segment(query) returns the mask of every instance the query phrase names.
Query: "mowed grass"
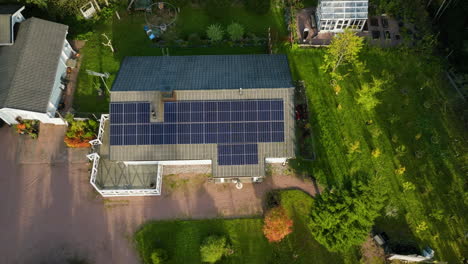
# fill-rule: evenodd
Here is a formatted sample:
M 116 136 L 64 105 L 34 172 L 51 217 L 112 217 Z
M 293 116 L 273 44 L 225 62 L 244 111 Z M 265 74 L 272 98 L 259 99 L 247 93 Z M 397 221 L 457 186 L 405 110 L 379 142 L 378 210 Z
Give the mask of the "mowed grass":
M 305 81 L 307 95 L 309 99 L 314 140 L 316 147 L 317 160 L 308 166 L 308 170 L 323 185 L 330 188 L 345 188 L 351 179 L 367 177 L 377 175 L 386 179 L 389 184 L 389 206 L 397 208 L 399 216 L 395 218 L 385 217 L 378 219 L 376 229 L 392 234 L 390 239 L 399 240 L 401 235 L 416 243 L 419 248 L 429 246 L 435 250 L 437 259 L 457 264 L 468 251 L 468 245 L 464 237 L 466 232 L 468 199 L 466 191 L 466 174 L 462 171 L 468 159 L 466 149 L 466 134 L 458 117 L 463 108 L 443 76 L 441 65 L 436 58 L 403 49 L 389 49 L 365 48 L 361 56 L 369 71 L 362 76 L 351 73 L 340 83 L 341 91 L 337 94 L 331 86 L 329 76 L 320 69 L 324 53 L 324 49 L 293 49 L 289 54 L 290 63 L 294 77 Z M 356 101 L 357 91 L 364 82 L 369 82 L 373 76 L 383 78 L 390 75 L 394 80 L 378 97 L 382 103 L 373 111 L 366 111 Z M 373 157 L 371 152 L 378 148 L 381 152 L 380 157 Z M 351 153 L 350 147 L 358 142 L 358 151 Z M 397 174 L 396 169 L 405 169 L 403 174 Z
M 211 11 L 206 7 L 193 5 L 189 5 L 181 8 L 181 11 L 177 21 L 177 30 L 185 37 L 186 37 L 194 33 L 204 36 L 207 27 L 212 24 L 220 24 L 224 29 L 233 22 L 236 22 L 244 26 L 245 32 L 246 34 L 252 33 L 258 36 L 267 36 L 268 28 L 281 35 L 286 35 L 286 31 L 282 11 L 273 4 L 268 13 L 259 15 L 246 10 L 243 5 L 236 3 L 230 7 L 223 10 L 217 15 L 212 15 L 216 11 Z
M 161 248 L 167 251 L 170 258 L 167 263 L 201 263 L 199 249 L 204 238 L 210 235 L 222 235 L 227 237 L 234 250 L 234 254 L 228 257 L 224 257 L 219 263 L 250 263 L 254 264 L 273 263 L 311 263 L 312 258 L 315 263 L 357 263 L 355 251 L 345 255 L 334 253 L 330 253 L 313 239 L 307 229 L 307 216 L 313 202 L 312 198 L 301 191 L 294 190 L 280 192 L 281 201 L 283 205 L 294 220 L 294 231 L 279 243 L 269 244 L 262 232 L 263 220 L 259 218 L 239 219 L 184 220 L 170 221 L 152 221 L 144 225 L 135 235 L 136 246 L 144 263 L 151 264 L 150 255 L 156 248 Z
M 163 50 L 155 46 L 148 38 L 144 31 L 145 19 L 143 12 L 135 12 L 131 14 L 121 11 L 121 21 L 114 17 L 95 28 L 93 34 L 87 37 L 86 45 L 80 51 L 83 57 L 78 80 L 78 85 L 75 95 L 73 109 L 83 116 L 92 113 L 108 113 L 109 94 L 99 77 L 89 76 L 85 70 L 90 70 L 98 72 L 108 72 L 111 76 L 106 82 L 110 89 L 120 67 L 120 64 L 125 56 L 163 56 Z M 242 5 L 236 4 L 219 16 L 212 16 L 204 7 L 193 5 L 181 6 L 181 12 L 174 27 L 177 35 L 182 39 L 195 32 L 201 37 L 205 37 L 206 26 L 215 23 L 221 24 L 225 27 L 230 23 L 235 21 L 244 25 L 246 33 L 253 33 L 259 36 L 266 36 L 268 27 L 271 27 L 275 38 L 285 34 L 286 30 L 280 9 L 273 8 L 265 15 L 257 15 L 246 10 Z M 231 47 L 226 44 L 220 44 L 212 47 L 176 48 L 167 49 L 169 55 L 209 55 L 232 54 L 253 54 L 266 53 L 267 46 L 241 47 Z M 116 53 L 112 53 L 109 47 L 102 45 L 103 42 L 108 43 L 103 34 L 104 32 L 111 40 Z M 104 92 L 99 96 L 99 88 Z
M 224 235 L 229 237 L 229 241 L 234 249 L 235 254 L 229 258 L 226 258 L 223 263 L 261 263 L 265 256 L 271 255 L 271 248 L 269 248 L 268 243 L 261 232 L 262 223 L 262 219 L 237 219 L 233 220 L 204 220 L 182 221 L 159 221 L 149 222 L 136 234 L 135 239 L 144 263 L 151 264 L 150 255 L 157 248 L 161 248 L 167 251 L 170 258 L 169 263 L 201 263 L 199 249 L 204 238 L 210 235 Z

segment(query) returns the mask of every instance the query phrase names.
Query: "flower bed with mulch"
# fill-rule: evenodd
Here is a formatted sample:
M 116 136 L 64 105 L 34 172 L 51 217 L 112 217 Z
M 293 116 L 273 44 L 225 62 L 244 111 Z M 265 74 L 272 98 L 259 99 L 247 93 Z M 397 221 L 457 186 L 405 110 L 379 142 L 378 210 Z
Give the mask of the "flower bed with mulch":
M 19 119 L 16 121 L 20 122 L 18 124 L 14 125 L 14 128 L 18 134 L 24 135 L 28 135 L 33 139 L 34 139 L 38 138 L 39 130 L 39 121 L 37 120 L 25 120 Z
M 72 114 L 67 114 L 65 119 L 68 123 L 68 129 L 66 133 L 64 141 L 67 146 L 71 148 L 86 148 L 91 146 L 89 142 L 90 141 L 96 138 L 96 132 L 99 125 L 97 121 L 90 119 L 76 120 Z

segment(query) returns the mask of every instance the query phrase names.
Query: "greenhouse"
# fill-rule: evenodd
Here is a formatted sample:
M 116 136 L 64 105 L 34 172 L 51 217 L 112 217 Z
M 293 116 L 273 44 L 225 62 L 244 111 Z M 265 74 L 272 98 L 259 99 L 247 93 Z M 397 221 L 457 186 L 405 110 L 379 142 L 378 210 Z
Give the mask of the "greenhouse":
M 366 22 L 368 15 L 368 0 L 349 0 L 345 1 L 335 0 L 320 0 L 316 13 L 317 25 L 320 31 L 331 32 L 341 32 L 347 28 L 358 31 L 362 31 Z

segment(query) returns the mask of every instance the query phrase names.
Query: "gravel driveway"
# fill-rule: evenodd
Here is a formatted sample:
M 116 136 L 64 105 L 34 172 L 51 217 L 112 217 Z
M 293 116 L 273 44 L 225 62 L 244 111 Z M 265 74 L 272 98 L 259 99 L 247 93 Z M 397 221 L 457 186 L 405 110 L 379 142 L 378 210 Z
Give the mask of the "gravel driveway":
M 0 131 L 0 263 L 64 263 L 64 259 L 76 256 L 88 259 L 92 263 L 130 264 L 139 262 L 136 252 L 131 243 L 132 234 L 145 221 L 155 219 L 232 217 L 262 214 L 261 199 L 270 189 L 285 188 L 300 188 L 314 194 L 313 184 L 279 173 L 269 178 L 262 184 L 244 184 L 243 190 L 238 190 L 232 185 L 218 185 L 206 183 L 204 174 L 190 174 L 183 170 L 166 176 L 163 182 L 163 195 L 159 197 L 101 199 L 88 183 L 88 164 L 85 157 L 87 150 L 70 150 L 65 147 L 62 141 L 65 129 L 63 126 L 41 126 L 41 132 L 38 140 L 34 140 L 15 134 L 12 128 L 4 126 Z M 165 173 L 174 173 L 174 168 L 166 168 Z

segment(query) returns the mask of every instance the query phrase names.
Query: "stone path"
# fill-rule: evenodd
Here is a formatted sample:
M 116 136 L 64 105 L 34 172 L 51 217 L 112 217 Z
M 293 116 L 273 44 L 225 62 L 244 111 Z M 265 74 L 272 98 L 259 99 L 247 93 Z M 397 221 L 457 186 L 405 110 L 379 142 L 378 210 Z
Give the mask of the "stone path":
M 238 190 L 232 185 L 218 185 L 206 183 L 204 174 L 193 174 L 187 173 L 166 175 L 163 184 L 163 195 L 159 197 L 145 197 L 101 199 L 89 184 L 89 166 L 85 157 L 87 150 L 69 150 L 62 143 L 64 127 L 56 126 L 42 126 L 39 139 L 34 140 L 18 135 L 10 128 L 6 126 L 0 129 L 0 195 L 0 263 L 63 263 L 64 259 L 75 255 L 87 258 L 93 263 L 133 264 L 139 262 L 136 252 L 131 243 L 132 236 L 136 229 L 146 221 L 153 219 L 232 217 L 257 215 L 262 213 L 262 198 L 270 190 L 280 188 L 300 188 L 314 195 L 314 184 L 280 173 L 274 175 L 261 184 L 244 184 L 243 190 Z M 166 174 L 174 172 L 174 168 L 167 168 Z

